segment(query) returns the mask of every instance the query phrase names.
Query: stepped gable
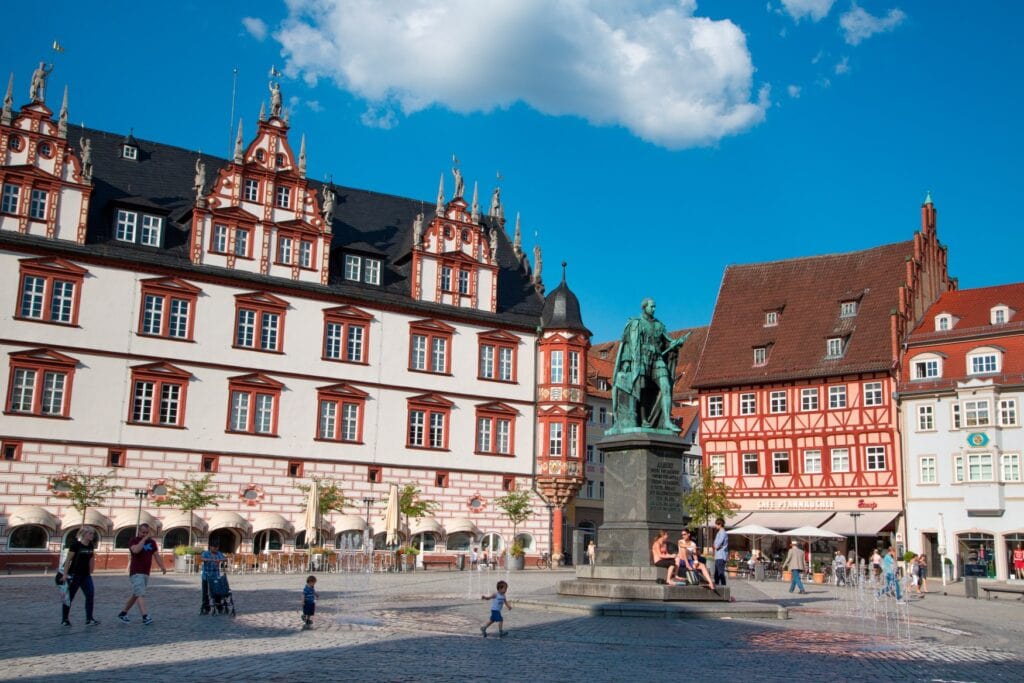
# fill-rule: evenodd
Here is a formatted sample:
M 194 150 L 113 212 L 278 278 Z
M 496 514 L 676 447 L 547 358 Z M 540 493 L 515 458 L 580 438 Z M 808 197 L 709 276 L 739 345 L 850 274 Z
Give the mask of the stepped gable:
M 139 151 L 137 160 L 122 159 L 125 135 L 78 127 L 68 130 L 69 142 L 76 150 L 81 137 L 91 138 L 94 189 L 89 210 L 86 251 L 189 270 L 223 270 L 212 266 L 193 266 L 188 259 L 188 238 L 195 198 L 194 167 L 198 152 L 142 139 L 132 139 Z M 396 303 L 451 313 L 453 307 L 413 301 L 409 294 L 409 259 L 412 227 L 416 214 L 434 205 L 430 202 L 334 185 L 337 196 L 332 232 L 332 253 L 336 255 L 343 249 L 380 255 L 386 264 L 380 287 L 342 281 L 336 260 L 332 254 L 330 291 L 359 298 Z M 510 240 L 498 220 L 486 216 L 481 220 L 487 228 L 498 225 L 498 263 L 499 269 L 497 315 L 512 316 L 508 323 L 536 326 L 544 301 L 536 294 L 527 271 L 515 257 Z M 120 202 L 166 215 L 165 247 L 158 248 L 124 244 L 113 240 L 114 206 Z M 202 153 L 208 179 L 213 180 L 229 161 Z M 459 308 L 456 314 L 468 317 L 495 316 Z M 230 270 L 230 276 L 239 279 L 267 278 Z M 312 180 L 308 184 L 320 197 L 324 183 Z M 289 286 L 303 288 L 309 285 L 288 281 Z
M 905 241 L 861 251 L 754 264 L 729 266 L 725 271 L 704 351 L 692 385 L 700 388 L 730 386 L 862 372 L 890 371 L 894 366 L 891 316 L 899 306 L 899 291 L 906 281 L 907 263 L 914 255 L 914 241 Z M 848 339 L 843 357 L 826 360 L 826 339 L 841 336 Z M 857 301 L 858 309 L 855 317 L 839 318 L 842 301 Z M 768 347 L 767 362 L 762 366 L 753 366 L 753 348 Z M 778 325 L 766 327 L 766 312 L 778 311 Z

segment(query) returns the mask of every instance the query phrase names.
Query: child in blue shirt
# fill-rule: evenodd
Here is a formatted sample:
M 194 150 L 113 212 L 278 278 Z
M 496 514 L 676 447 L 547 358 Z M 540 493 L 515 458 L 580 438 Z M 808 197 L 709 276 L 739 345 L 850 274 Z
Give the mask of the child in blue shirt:
M 315 587 L 317 580 L 315 576 L 311 575 L 307 578 L 305 587 L 303 589 L 303 599 L 302 620 L 304 623 L 303 628 L 308 629 L 312 627 L 312 619 L 315 613 L 316 601 L 318 597 Z
M 506 633 L 503 629 L 503 618 L 501 612 L 502 608 L 512 609 L 512 605 L 507 601 L 506 594 L 509 585 L 504 581 L 499 581 L 496 586 L 496 592 L 489 595 L 480 596 L 484 600 L 491 600 L 491 605 L 490 620 L 480 628 L 483 637 L 487 638 L 487 628 L 497 622 L 499 630 L 499 637 L 505 637 Z

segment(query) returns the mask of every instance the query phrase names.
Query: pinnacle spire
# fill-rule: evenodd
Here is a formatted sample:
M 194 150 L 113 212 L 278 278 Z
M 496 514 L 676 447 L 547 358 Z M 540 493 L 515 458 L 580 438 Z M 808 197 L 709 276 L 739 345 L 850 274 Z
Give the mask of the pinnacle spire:
M 439 187 L 438 192 L 436 210 L 436 215 L 441 216 L 444 214 L 444 174 L 443 171 L 440 175 Z
M 298 162 L 298 170 L 300 174 L 304 176 L 306 172 L 306 140 L 304 132 L 301 137 L 300 150 Z
M 478 184 L 475 180 L 474 184 L 471 214 L 471 218 L 474 223 L 480 222 L 480 209 L 478 197 Z
M 929 189 L 926 194 L 926 197 L 924 203 L 926 205 L 932 205 L 933 203 L 930 191 Z
M 13 90 L 14 75 L 12 71 L 9 77 L 9 81 L 3 103 L 2 113 L 0 113 L 0 123 L 6 124 L 10 124 L 12 120 Z
M 69 95 L 68 86 L 65 85 L 62 105 L 59 113 L 58 126 L 58 136 L 62 138 L 67 138 L 68 110 L 68 101 Z
M 243 122 L 240 117 L 239 122 L 237 135 L 235 141 L 233 159 L 234 163 L 238 164 L 242 164 L 244 161 L 243 134 Z

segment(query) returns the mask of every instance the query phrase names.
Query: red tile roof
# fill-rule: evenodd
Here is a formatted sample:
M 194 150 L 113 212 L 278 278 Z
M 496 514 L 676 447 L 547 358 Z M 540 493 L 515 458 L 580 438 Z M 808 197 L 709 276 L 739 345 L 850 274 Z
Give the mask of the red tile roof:
M 910 336 L 910 343 L 926 340 L 955 338 L 967 335 L 994 333 L 1010 327 L 1015 323 L 1024 323 L 1024 282 L 982 288 L 945 292 L 928 310 Z M 991 309 L 999 305 L 1004 305 L 1011 309 L 1007 322 L 1001 325 L 991 325 Z M 935 317 L 944 313 L 952 315 L 956 320 L 952 329 L 944 331 L 935 331 Z
M 898 289 L 905 284 L 907 261 L 913 254 L 912 240 L 854 252 L 727 267 L 701 360 L 692 384 L 698 388 L 762 383 L 861 372 L 888 371 L 894 366 L 890 315 L 899 303 Z M 846 351 L 841 358 L 826 360 L 827 338 L 847 337 Z M 857 316 L 840 319 L 840 302 L 857 300 Z M 753 348 L 761 346 L 768 347 L 767 363 L 762 366 L 753 366 Z M 777 326 L 765 328 L 765 313 L 774 310 L 780 312 Z

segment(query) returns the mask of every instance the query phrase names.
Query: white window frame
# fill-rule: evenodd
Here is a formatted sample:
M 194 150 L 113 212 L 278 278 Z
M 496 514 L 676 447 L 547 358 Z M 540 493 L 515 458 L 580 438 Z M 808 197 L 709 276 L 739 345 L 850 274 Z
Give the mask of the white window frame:
M 46 220 L 46 212 L 48 201 L 48 191 L 37 188 L 32 188 L 30 194 L 29 216 L 31 219 L 43 221 Z
M 142 214 L 142 220 L 139 235 L 139 243 L 145 246 L 160 247 L 162 242 L 163 218 L 161 217 L 148 214 Z
M 801 388 L 801 412 L 817 411 L 819 408 L 819 391 L 817 387 L 813 387 L 809 388 Z
M 1015 482 L 1019 482 L 1022 480 L 1021 473 L 1021 454 L 1017 453 L 1003 453 L 1001 456 L 1001 462 L 1000 469 L 1001 481 L 1010 483 Z
M 724 414 L 724 397 L 720 395 L 715 396 L 709 396 L 707 406 L 707 415 L 709 418 L 714 417 L 722 417 Z
M 863 405 L 866 407 L 876 407 L 884 405 L 883 382 L 868 382 L 863 385 Z
M 138 148 L 132 145 L 124 144 L 122 148 L 122 158 L 129 160 L 137 160 L 138 156 Z
M 773 475 L 787 475 L 792 473 L 789 452 L 785 451 L 777 451 L 772 453 L 772 471 Z M 780 466 L 784 463 L 785 465 L 785 471 L 780 471 Z
M 937 458 L 933 455 L 928 455 L 919 457 L 918 472 L 918 480 L 920 485 L 933 485 L 938 483 L 937 470 Z
M 1008 306 L 996 306 L 991 309 L 990 314 L 990 320 L 992 325 L 1003 324 L 1009 320 L 1010 314 Z
M 885 446 L 879 445 L 874 445 L 865 447 L 865 457 L 866 471 L 886 471 L 886 450 Z
M 843 318 L 856 317 L 858 310 L 857 301 L 845 301 L 840 303 L 840 317 Z
M 259 181 L 251 178 L 246 178 L 243 182 L 243 197 L 245 201 L 254 202 L 258 202 L 259 192 Z
M 764 327 L 773 327 L 778 325 L 779 315 L 777 311 L 769 311 L 765 313 L 765 318 Z
M 942 374 L 941 369 L 941 359 L 930 357 L 917 357 L 912 362 L 912 379 L 917 380 L 941 378 Z
M 964 456 L 960 455 L 955 455 L 953 458 L 953 479 L 955 483 L 963 483 L 966 479 Z
M 935 431 L 935 415 L 934 406 L 930 404 L 917 405 L 917 424 L 916 431 Z
M 848 402 L 847 389 L 846 385 L 829 385 L 829 410 L 835 410 L 846 409 L 848 406 Z
M 992 426 L 992 416 L 988 399 L 962 400 L 962 406 L 961 413 L 963 421 L 963 425 L 968 428 L 985 427 Z
M 803 452 L 803 472 L 809 474 L 821 474 L 822 470 L 821 449 L 810 449 Z
M 1019 420 L 1017 406 L 1017 401 L 1014 397 L 1009 399 L 998 399 L 998 412 L 999 426 L 1004 427 L 1014 427 L 1019 426 Z
M 844 339 L 840 337 L 827 338 L 826 358 L 841 358 L 844 354 Z
M 344 259 L 344 279 L 350 281 L 359 282 L 361 278 L 362 266 L 362 260 L 359 256 L 351 254 L 345 254 Z
M 721 477 L 725 476 L 725 455 L 711 455 L 709 459 L 709 466 L 712 472 L 712 475 L 716 477 Z
M 308 240 L 300 240 L 299 245 L 299 264 L 301 268 L 307 269 L 311 269 L 313 266 L 312 262 L 313 242 Z
M 741 463 L 742 471 L 745 476 L 756 476 L 760 475 L 759 466 L 759 457 L 758 453 L 745 452 L 741 454 Z M 753 472 L 748 471 L 748 465 L 753 465 Z
M 952 320 L 952 316 L 946 314 L 942 315 L 937 315 L 935 318 L 935 331 L 947 331 L 953 327 Z
M 138 221 L 138 213 L 122 209 L 118 209 L 116 214 L 115 233 L 114 238 L 119 241 L 133 243 L 136 241 L 136 233 Z
M 965 471 L 968 482 L 990 482 L 995 481 L 995 465 L 993 453 L 988 452 L 983 453 L 970 453 L 966 454 L 966 469 Z
M 275 188 L 275 207 L 287 209 L 290 208 L 291 188 L 287 186 L 280 185 Z
M 767 360 L 767 347 L 755 347 L 753 350 L 753 366 L 762 366 L 766 364 Z
M 756 394 L 751 392 L 740 394 L 740 415 L 752 415 L 756 414 Z
M 775 414 L 783 414 L 787 412 L 787 398 L 786 391 L 782 390 L 783 391 L 772 391 L 770 394 L 770 413 Z
M 580 385 L 580 355 L 578 351 L 568 351 L 568 384 L 573 385 Z
M 214 231 L 212 248 L 214 253 L 223 254 L 227 253 L 228 246 L 229 226 L 222 224 L 214 224 Z
M 564 380 L 564 350 L 551 350 L 549 357 L 549 384 L 562 384 Z
M 381 259 L 364 258 L 363 261 L 363 280 L 366 284 L 379 285 L 381 280 Z
M 850 473 L 850 449 L 847 447 L 841 447 L 839 448 L 831 448 L 830 453 L 830 471 L 834 473 Z
M 954 401 L 951 405 L 951 429 L 958 430 L 962 428 L 962 414 L 960 406 L 958 402 Z
M 967 355 L 967 375 L 982 375 L 999 373 L 1001 370 L 1001 360 L 1000 355 L 997 351 L 986 349 L 987 350 L 973 352 Z
M 3 183 L 2 198 L 0 201 L 0 211 L 11 214 L 16 214 L 20 203 L 21 186 L 11 183 Z

